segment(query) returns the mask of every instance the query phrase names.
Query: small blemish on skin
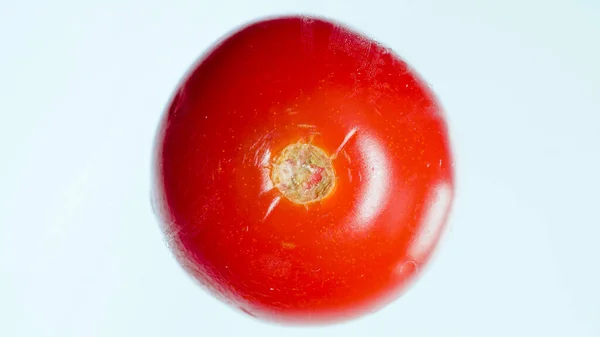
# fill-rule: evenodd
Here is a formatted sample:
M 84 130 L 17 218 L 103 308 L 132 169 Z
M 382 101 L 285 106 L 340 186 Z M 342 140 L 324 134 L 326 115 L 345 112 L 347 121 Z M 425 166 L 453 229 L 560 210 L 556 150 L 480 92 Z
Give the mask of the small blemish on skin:
M 350 162 L 351 164 L 351 159 L 347 152 L 345 151 L 347 150 L 343 150 L 342 153 L 344 157 L 345 157 L 349 164 Z
M 411 260 L 407 261 L 406 261 L 400 266 L 399 271 L 401 274 L 406 275 L 410 275 L 414 273 L 418 270 L 418 267 L 415 261 Z
M 282 242 L 281 244 L 283 248 L 288 249 L 293 249 L 297 246 L 294 243 L 290 242 Z
M 382 114 L 378 108 L 377 106 L 373 106 L 375 107 L 373 108 L 375 112 L 376 113 L 380 116 L 382 116 Z
M 257 316 L 256 315 L 252 313 L 248 310 L 242 307 L 239 307 L 240 310 L 246 314 L 252 317 L 257 318 Z
M 313 129 L 317 127 L 315 125 L 305 124 L 297 124 L 298 127 L 302 128 Z

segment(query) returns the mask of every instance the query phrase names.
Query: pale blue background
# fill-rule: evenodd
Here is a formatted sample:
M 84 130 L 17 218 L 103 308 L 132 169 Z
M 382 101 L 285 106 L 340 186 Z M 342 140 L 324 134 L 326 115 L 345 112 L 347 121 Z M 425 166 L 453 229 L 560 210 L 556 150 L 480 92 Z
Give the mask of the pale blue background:
M 234 1 L 72 0 L 34 1 L 0 0 L 0 336 L 147 336 L 445 336 L 475 337 L 538 336 L 600 336 L 600 218 L 598 214 L 600 182 L 600 5 L 597 0 L 563 1 L 483 1 L 479 0 L 401 1 Z M 257 322 L 226 307 L 197 287 L 179 268 L 164 245 L 149 204 L 150 154 L 156 125 L 172 91 L 190 65 L 218 39 L 242 23 L 268 15 L 294 12 L 316 13 L 342 21 L 391 47 L 415 67 L 432 86 L 447 110 L 456 157 L 458 193 L 448 230 L 434 260 L 421 279 L 402 299 L 374 315 L 342 325 L 317 328 L 289 328 Z

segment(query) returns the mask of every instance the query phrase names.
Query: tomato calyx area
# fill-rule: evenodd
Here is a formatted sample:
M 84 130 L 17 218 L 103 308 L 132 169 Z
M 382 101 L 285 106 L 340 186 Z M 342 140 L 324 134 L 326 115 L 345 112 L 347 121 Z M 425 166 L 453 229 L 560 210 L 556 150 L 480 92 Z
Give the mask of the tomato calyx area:
M 270 176 L 274 186 L 279 190 L 282 195 L 294 203 L 299 204 L 307 204 L 316 202 L 322 200 L 328 196 L 333 192 L 335 185 L 335 173 L 331 158 L 320 148 L 310 144 L 298 143 L 287 145 L 274 160 L 272 166 Z

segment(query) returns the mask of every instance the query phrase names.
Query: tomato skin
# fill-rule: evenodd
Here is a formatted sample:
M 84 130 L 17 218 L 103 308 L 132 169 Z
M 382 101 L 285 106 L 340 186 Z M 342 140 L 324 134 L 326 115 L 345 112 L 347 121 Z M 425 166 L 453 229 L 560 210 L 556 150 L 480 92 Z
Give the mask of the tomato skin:
M 286 323 L 330 323 L 353 318 L 377 310 L 396 298 L 425 266 L 442 233 L 454 197 L 453 162 L 446 124 L 440 107 L 431 91 L 408 66 L 388 49 L 347 28 L 323 19 L 299 17 L 283 17 L 254 23 L 229 36 L 205 56 L 179 86 L 157 134 L 153 196 L 156 210 L 172 249 L 181 265 L 215 296 L 255 317 Z M 271 160 L 287 146 L 298 142 L 310 143 L 331 155 L 336 176 L 335 190 L 323 200 L 306 205 L 294 204 L 269 182 Z

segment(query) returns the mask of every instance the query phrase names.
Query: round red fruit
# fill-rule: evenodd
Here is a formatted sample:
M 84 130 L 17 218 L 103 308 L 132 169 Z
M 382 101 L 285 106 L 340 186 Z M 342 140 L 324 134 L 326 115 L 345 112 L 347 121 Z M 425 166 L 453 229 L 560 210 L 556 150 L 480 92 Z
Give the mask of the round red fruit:
M 318 18 L 284 17 L 257 22 L 241 29 L 218 44 L 192 70 L 177 89 L 157 135 L 154 188 L 154 205 L 175 255 L 184 268 L 215 296 L 251 315 L 262 319 L 293 323 L 329 323 L 348 319 L 375 311 L 399 296 L 428 262 L 444 228 L 454 195 L 453 162 L 444 115 L 432 92 L 406 63 L 384 46 L 337 23 Z

